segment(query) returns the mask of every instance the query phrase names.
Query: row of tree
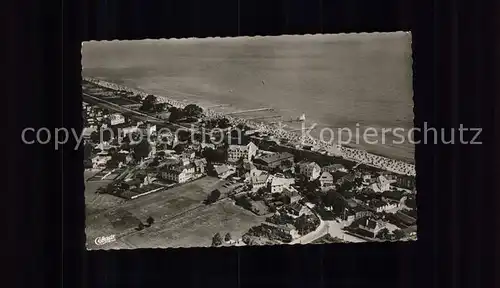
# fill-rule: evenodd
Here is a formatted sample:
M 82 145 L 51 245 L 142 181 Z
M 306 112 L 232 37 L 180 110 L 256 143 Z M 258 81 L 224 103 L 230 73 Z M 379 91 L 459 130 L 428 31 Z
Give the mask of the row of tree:
M 222 245 L 222 240 L 223 240 L 220 234 L 220 233 L 217 232 L 213 237 L 212 240 L 212 245 L 213 247 L 217 247 Z M 229 232 L 225 234 L 224 241 L 227 242 L 228 242 L 233 239 L 232 238 L 231 234 Z

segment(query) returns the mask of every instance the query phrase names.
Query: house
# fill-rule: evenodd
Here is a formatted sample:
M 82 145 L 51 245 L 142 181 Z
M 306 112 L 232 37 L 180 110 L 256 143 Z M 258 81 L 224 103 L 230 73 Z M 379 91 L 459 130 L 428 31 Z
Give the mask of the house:
M 204 158 L 200 158 L 202 159 L 198 159 L 194 160 L 195 172 L 198 173 L 204 174 L 207 164 L 207 160 Z
M 313 162 L 301 162 L 297 165 L 298 171 L 298 173 L 304 176 L 310 181 L 317 179 L 320 175 L 321 171 L 321 168 L 317 163 Z
M 111 127 L 112 126 L 125 123 L 125 118 L 122 114 L 116 113 L 115 114 L 111 114 L 109 117 Z
M 299 216 L 301 211 L 302 211 L 303 206 L 299 203 L 297 202 L 295 202 L 289 205 L 289 206 L 292 214 L 296 216 Z
M 289 187 L 295 183 L 295 180 L 292 178 L 285 178 L 280 175 L 278 177 L 274 176 L 272 178 L 270 183 L 271 189 L 271 193 L 279 193 L 283 192 L 283 189 L 287 187 Z
M 363 230 L 369 233 L 373 237 L 385 226 L 383 223 L 383 222 L 376 221 L 367 217 L 365 221 L 361 222 L 359 226 L 359 229 Z
M 269 175 L 267 172 L 263 171 L 254 171 L 254 172 L 250 177 L 250 182 L 252 185 L 252 190 L 255 191 L 259 190 L 259 189 L 267 186 Z
M 235 173 L 236 173 L 236 171 L 235 167 L 228 165 L 214 165 L 214 168 L 218 177 L 222 179 L 224 179 Z
M 294 156 L 287 152 L 281 152 L 277 153 L 266 154 L 256 157 L 253 161 L 257 168 L 265 170 L 270 170 L 274 169 L 279 168 L 285 169 L 293 167 L 294 163 Z
M 322 167 L 322 172 L 325 172 L 334 173 L 338 171 L 346 173 L 349 171 L 341 164 L 333 164 L 331 165 L 330 165 Z
M 195 169 L 194 165 L 177 165 L 173 166 L 166 166 L 162 167 L 162 171 L 161 175 L 163 179 L 171 181 L 178 183 L 184 183 L 188 181 L 193 175 L 195 171 Z
M 320 184 L 321 189 L 325 191 L 332 187 L 334 184 L 333 176 L 328 172 L 325 171 L 324 173 L 323 171 L 319 178 Z
M 399 176 L 396 179 L 395 186 L 407 189 L 412 190 L 415 188 L 415 178 L 410 176 L 402 176 L 397 175 Z
M 346 174 L 342 176 L 338 176 L 341 178 L 336 178 L 335 184 L 340 186 L 347 182 L 352 183 L 354 182 L 356 178 L 355 175 L 350 173 L 351 174 Z M 343 172 L 335 172 L 336 175 L 342 173 L 343 175 Z M 334 178 L 335 180 L 335 175 Z
M 252 158 L 256 155 L 258 148 L 254 143 L 251 142 L 247 145 L 229 145 L 227 152 L 228 162 L 230 162 L 234 163 L 238 161 L 243 158 L 246 161 L 251 162 Z
M 293 203 L 291 204 L 298 202 L 301 198 L 301 197 L 297 190 L 294 188 L 290 186 L 288 187 L 284 187 L 282 193 L 287 196 L 290 197 L 290 203 Z
M 99 155 L 95 156 L 97 157 L 92 158 L 92 162 L 93 168 L 102 168 L 106 166 L 106 164 L 110 159 L 111 161 L 111 156 Z
M 375 192 L 380 193 L 387 191 L 390 189 L 390 181 L 382 175 L 379 175 L 376 179 L 375 183 L 373 183 L 371 187 Z
M 362 181 L 366 183 L 370 183 L 372 178 L 370 174 L 365 174 L 364 176 L 363 174 Z
M 395 203 L 389 203 L 376 199 L 372 199 L 368 204 L 369 207 L 373 209 L 377 212 L 379 213 L 383 211 L 387 211 L 395 208 L 399 205 Z

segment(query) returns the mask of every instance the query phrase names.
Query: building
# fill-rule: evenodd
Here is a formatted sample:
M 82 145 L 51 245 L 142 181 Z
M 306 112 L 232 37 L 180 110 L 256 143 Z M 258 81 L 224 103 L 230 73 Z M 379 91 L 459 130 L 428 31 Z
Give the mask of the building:
M 174 166 L 166 166 L 162 167 L 162 171 L 161 175 L 163 179 L 171 181 L 178 183 L 184 183 L 191 179 L 194 173 L 195 173 L 195 169 L 194 165 L 178 165 Z
M 282 193 L 287 196 L 290 197 L 290 203 L 293 203 L 291 204 L 298 202 L 301 198 L 300 194 L 298 192 L 295 188 L 291 187 L 284 187 Z
M 278 168 L 285 169 L 293 167 L 294 163 L 294 156 L 287 152 L 281 152 L 277 153 L 265 154 L 255 158 L 255 160 L 253 161 L 257 168 L 265 170 L 270 170 Z
M 366 220 L 361 223 L 360 222 L 359 229 L 366 231 L 366 233 L 367 231 L 369 235 L 373 237 L 382 229 L 383 229 L 385 225 L 382 222 L 376 221 L 367 217 Z
M 410 190 L 413 190 L 415 187 L 415 178 L 410 176 L 401 176 L 397 175 L 399 176 L 396 178 L 395 186 L 403 188 Z
M 228 162 L 230 162 L 234 163 L 242 159 L 245 161 L 251 162 L 252 158 L 256 155 L 258 148 L 254 143 L 251 142 L 247 145 L 229 145 L 227 152 Z
M 218 177 L 222 179 L 225 179 L 230 176 L 237 172 L 236 171 L 235 167 L 228 165 L 214 165 L 214 168 Z
M 319 178 L 321 190 L 327 190 L 331 188 L 334 184 L 334 180 L 332 175 L 328 172 L 324 171 L 326 172 L 322 172 Z
M 387 191 L 390 189 L 390 181 L 382 175 L 381 175 L 377 177 L 375 183 L 371 184 L 373 185 L 371 186 L 374 191 L 380 193 Z
M 322 172 L 326 172 L 333 173 L 337 172 L 337 171 L 345 173 L 348 173 L 348 170 L 341 164 L 334 164 L 330 165 L 322 167 Z
M 200 158 L 202 159 L 198 159 L 194 160 L 195 172 L 197 173 L 204 174 L 207 164 L 207 160 L 204 158 Z
M 250 182 L 252 185 L 252 190 L 255 191 L 259 190 L 259 189 L 267 186 L 269 175 L 267 172 L 263 171 L 257 171 L 259 172 L 254 171 L 254 173 L 251 172 L 250 178 Z
M 106 164 L 110 159 L 111 161 L 111 156 L 99 155 L 95 156 L 97 157 L 92 158 L 92 162 L 93 168 L 102 168 L 106 166 Z
M 300 162 L 297 166 L 298 169 L 298 173 L 304 176 L 310 181 L 314 180 L 320 177 L 321 169 L 321 168 L 317 163 L 313 162 Z
M 278 177 L 274 176 L 273 176 L 271 181 L 270 182 L 271 193 L 282 193 L 284 188 L 290 187 L 291 184 L 292 186 L 295 182 L 296 181 L 292 178 L 286 178 L 279 176 Z
M 122 114 L 116 113 L 115 114 L 111 114 L 109 117 L 111 127 L 112 126 L 125 123 L 125 118 Z
M 369 202 L 368 206 L 374 210 L 375 211 L 379 213 L 383 211 L 387 211 L 395 208 L 399 206 L 398 205 L 397 203 L 388 203 L 380 200 L 374 199 Z

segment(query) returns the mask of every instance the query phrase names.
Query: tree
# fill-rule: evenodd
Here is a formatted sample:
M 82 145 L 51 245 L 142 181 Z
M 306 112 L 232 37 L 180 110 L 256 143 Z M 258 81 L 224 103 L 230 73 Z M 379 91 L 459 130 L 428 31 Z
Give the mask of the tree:
M 386 228 L 381 229 L 378 233 L 377 232 L 376 238 L 383 240 L 387 240 L 389 239 L 389 235 L 390 233 L 388 229 Z
M 395 230 L 393 232 L 394 235 L 396 240 L 398 240 L 405 237 L 406 236 L 403 230 L 399 229 Z
M 132 97 L 132 100 L 138 103 L 141 103 L 142 99 L 143 98 L 139 95 L 136 95 Z
M 321 184 L 319 180 L 317 179 L 312 181 L 311 181 L 306 184 L 306 190 L 309 192 L 314 192 L 320 188 Z
M 188 104 L 188 105 L 184 107 L 183 111 L 187 117 L 197 117 L 203 113 L 203 109 L 197 105 L 195 104 Z
M 330 190 L 329 189 L 324 197 L 324 201 L 325 206 L 333 206 L 338 196 L 337 192 L 335 190 L 331 189 Z
M 135 145 L 133 151 L 135 160 L 139 161 L 142 158 L 144 158 L 148 156 L 150 152 L 150 143 L 145 139 L 139 143 L 140 144 Z
M 227 233 L 226 234 L 224 238 L 224 241 L 229 242 L 232 238 L 230 233 L 229 232 Z
M 217 123 L 217 126 L 222 129 L 226 129 L 226 128 L 230 127 L 230 123 L 228 119 L 224 117 L 225 118 L 220 118 Z
M 162 112 L 166 110 L 167 106 L 167 104 L 165 103 L 156 103 L 154 106 L 154 111 L 157 112 Z
M 147 95 L 142 102 L 142 107 L 141 105 L 140 110 L 145 111 L 150 111 L 154 110 L 156 102 L 156 97 L 152 95 Z
M 211 204 L 215 202 L 220 198 L 221 194 L 219 190 L 217 189 L 215 189 L 208 195 L 206 200 L 204 202 L 206 205 Z
M 100 141 L 100 133 L 96 131 L 93 131 L 90 136 L 90 138 L 93 144 L 94 143 L 99 143 Z
M 147 223 L 150 227 L 154 222 L 154 218 L 150 216 L 149 216 L 146 221 L 147 221 Z
M 216 233 L 213 237 L 212 242 L 212 246 L 215 247 L 222 245 L 222 239 L 220 233 Z
M 183 110 L 180 109 L 176 107 L 171 107 L 169 111 L 171 113 L 168 120 L 171 122 L 175 122 L 183 118 L 184 118 L 184 114 Z
M 84 146 L 84 159 L 86 160 L 92 158 L 93 150 L 92 152 L 93 148 L 92 145 L 88 144 L 90 143 L 85 143 Z
M 141 222 L 140 221 L 137 228 L 136 226 L 136 230 L 139 231 L 143 230 L 145 227 L 145 225 Z
M 212 177 L 216 177 L 218 176 L 214 166 L 212 162 L 208 161 L 207 164 L 206 168 L 207 174 L 207 175 Z

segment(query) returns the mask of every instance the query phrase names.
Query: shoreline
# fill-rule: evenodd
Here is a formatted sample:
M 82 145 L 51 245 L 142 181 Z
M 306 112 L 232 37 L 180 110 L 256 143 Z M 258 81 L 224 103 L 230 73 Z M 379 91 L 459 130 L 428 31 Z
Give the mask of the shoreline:
M 245 125 L 253 130 L 265 133 L 277 139 L 284 139 L 294 147 L 310 146 L 314 147 L 316 151 L 326 152 L 326 155 L 333 156 L 338 156 L 342 158 L 399 174 L 414 176 L 416 173 L 414 164 L 401 160 L 390 158 L 363 150 L 350 147 L 348 144 L 344 146 L 337 144 L 327 143 L 314 138 L 310 138 L 306 139 L 300 135 L 302 131 L 288 131 L 282 128 L 277 127 L 271 123 L 261 122 L 235 117 L 209 109 L 200 105 L 204 110 L 204 117 L 209 119 L 226 118 L 235 126 L 240 124 Z M 165 96 L 156 95 L 110 82 L 90 77 L 82 77 L 82 80 L 110 89 L 131 92 L 144 97 L 151 95 L 155 96 L 158 102 L 167 104 L 181 109 L 188 105 L 187 101 L 179 101 L 170 99 Z M 196 102 L 191 103 L 196 104 Z

